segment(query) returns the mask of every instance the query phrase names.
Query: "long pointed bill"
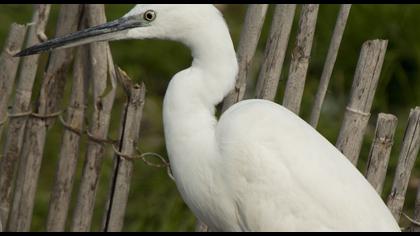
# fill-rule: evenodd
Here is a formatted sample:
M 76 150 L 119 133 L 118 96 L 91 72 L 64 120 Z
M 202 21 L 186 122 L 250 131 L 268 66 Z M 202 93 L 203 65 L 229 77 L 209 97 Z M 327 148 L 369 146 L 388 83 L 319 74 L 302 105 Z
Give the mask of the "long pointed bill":
M 16 54 L 15 57 L 26 56 L 36 54 L 47 51 L 60 48 L 64 48 L 73 47 L 94 42 L 107 41 L 121 39 L 123 38 L 122 31 L 138 27 L 144 27 L 149 25 L 147 21 L 145 21 L 139 17 L 133 16 L 128 17 L 124 17 L 117 20 L 100 25 L 89 28 L 61 37 L 52 39 L 25 49 Z

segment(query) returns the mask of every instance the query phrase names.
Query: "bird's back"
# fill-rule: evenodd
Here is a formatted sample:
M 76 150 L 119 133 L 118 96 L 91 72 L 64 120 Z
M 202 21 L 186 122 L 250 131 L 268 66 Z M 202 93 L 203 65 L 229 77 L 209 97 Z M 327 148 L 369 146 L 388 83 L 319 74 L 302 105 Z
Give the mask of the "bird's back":
M 303 120 L 285 108 L 270 101 L 253 99 L 243 101 L 233 106 L 222 115 L 216 129 L 216 136 L 221 154 L 221 160 L 223 168 L 221 179 L 224 183 L 228 197 L 235 206 L 235 213 L 231 216 L 236 219 L 237 229 L 253 231 L 399 231 L 398 225 L 381 198 L 357 169 L 327 140 Z

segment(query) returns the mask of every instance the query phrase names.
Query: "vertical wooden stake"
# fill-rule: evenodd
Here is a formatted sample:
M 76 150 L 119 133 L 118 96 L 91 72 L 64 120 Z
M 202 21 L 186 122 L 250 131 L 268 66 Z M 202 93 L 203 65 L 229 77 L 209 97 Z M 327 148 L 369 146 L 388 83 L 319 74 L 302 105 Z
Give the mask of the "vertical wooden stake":
M 236 80 L 236 84 L 234 90 L 232 91 L 225 97 L 222 110 L 225 111 L 232 105 L 243 99 L 246 87 L 246 80 L 248 76 L 251 63 L 255 53 L 258 43 L 263 25 L 266 13 L 268 6 L 267 4 L 250 4 L 247 11 L 237 50 L 238 68 L 238 74 Z
M 77 202 L 72 220 L 71 231 L 84 232 L 90 230 L 93 213 L 96 194 L 98 187 L 99 178 L 102 166 L 102 162 L 104 157 L 104 144 L 101 140 L 106 140 L 108 135 L 108 131 L 110 123 L 111 113 L 114 101 L 116 90 L 116 78 L 111 72 L 114 65 L 110 53 L 108 42 L 99 42 L 90 45 L 90 60 L 88 65 L 90 76 L 93 82 L 93 90 L 94 108 L 93 115 L 89 129 L 90 138 L 85 159 L 80 187 L 77 198 Z M 88 21 L 88 25 L 98 25 L 106 22 L 104 4 L 90 4 L 86 6 Z
M 3 127 L 8 119 L 7 113 L 7 109 L 9 100 L 15 80 L 20 59 L 12 56 L 20 51 L 23 44 L 25 38 L 26 28 L 24 25 L 20 25 L 15 23 L 12 23 L 4 48 L 0 56 L 0 141 L 2 134 Z M 3 211 L 1 207 L 0 210 L 0 232 L 2 231 L 3 225 L 6 225 L 7 211 Z M 0 176 L 8 173 L 8 170 L 3 170 L 3 168 L 10 168 L 10 166 L 5 166 L 2 164 L 0 164 Z M 4 176 L 0 178 L 0 179 L 4 181 Z M 0 207 L 3 205 L 0 202 Z M 1 192 L 0 196 L 2 196 Z
M 326 60 L 323 69 L 321 77 L 314 104 L 311 112 L 310 121 L 311 125 L 316 128 L 318 123 L 321 111 L 322 106 L 328 87 L 335 63 L 344 32 L 349 14 L 351 8 L 351 4 L 342 4 L 339 12 L 333 34 L 328 51 Z
M 405 197 L 411 173 L 420 148 L 420 107 L 416 107 L 415 109 L 411 110 L 401 149 L 399 156 L 399 161 L 396 170 L 391 192 L 388 198 L 387 205 L 391 211 L 397 221 L 399 221 L 402 211 L 404 205 Z
M 266 44 L 264 60 L 257 83 L 256 92 L 256 97 L 259 98 L 274 101 L 276 95 L 285 56 L 295 13 L 296 5 L 294 4 L 277 4 L 275 10 L 270 31 L 270 34 Z
M 360 54 L 356 70 L 350 95 L 350 99 L 347 106 L 337 141 L 336 146 L 355 166 L 358 160 L 363 138 L 370 116 L 370 111 L 373 101 L 383 62 L 387 45 L 387 40 L 372 40 L 364 43 Z
M 55 116 L 48 117 L 49 115 L 57 112 L 62 95 L 64 91 L 64 86 L 66 79 L 66 73 L 73 59 L 73 49 L 69 49 L 53 51 L 50 56 L 41 89 L 40 96 L 36 104 L 38 105 L 35 110 L 39 117 L 32 116 L 28 118 L 25 136 L 23 144 L 22 153 L 23 158 L 19 165 L 17 181 L 10 223 L 10 228 L 19 231 L 29 231 L 31 222 L 38 180 L 48 128 L 51 126 L 51 118 L 55 118 Z M 56 37 L 62 36 L 76 31 L 79 24 L 81 10 L 80 5 L 71 4 L 61 6 L 60 13 L 56 29 Z
M 286 87 L 283 99 L 283 106 L 297 114 L 299 114 L 301 101 L 303 95 L 307 71 L 308 69 L 313 39 L 315 31 L 318 13 L 319 5 L 317 4 L 303 4 L 299 24 L 299 32 L 298 32 L 296 45 L 292 52 L 292 60 L 290 65 L 288 78 L 286 83 Z
M 89 46 L 82 46 L 77 49 L 73 72 L 73 86 L 69 105 L 67 109 L 67 115 L 65 123 L 69 127 L 64 130 L 60 152 L 58 165 L 55 177 L 54 186 L 50 197 L 49 208 L 46 227 L 48 232 L 59 232 L 64 231 L 70 203 L 77 163 L 79 156 L 81 134 L 84 127 L 85 115 L 87 104 L 87 99 L 89 83 L 89 78 L 87 74 L 86 67 L 88 60 L 88 56 Z
M 30 111 L 30 104 L 34 82 L 35 80 L 38 64 L 39 55 L 34 55 L 22 58 L 21 63 L 15 99 L 11 113 L 14 114 L 21 114 L 17 117 L 10 117 L 7 133 L 8 133 L 3 152 L 3 157 L 0 162 L 0 210 L 4 228 L 8 229 L 7 225 L 9 212 L 12 199 L 13 185 L 13 181 L 15 174 L 16 165 L 18 163 L 23 141 L 27 118 L 24 114 Z M 25 46 L 28 47 L 40 43 L 42 39 L 48 19 L 50 10 L 50 5 L 46 4 L 39 4 L 34 6 L 34 11 L 31 24 L 29 26 L 27 33 L 27 38 Z
M 7 120 L 7 110 L 9 99 L 13 89 L 18 67 L 19 62 L 20 58 L 12 56 L 20 51 L 24 41 L 24 37 L 26 32 L 26 26 L 12 23 L 4 48 L 0 56 L 0 139 L 2 135 L 2 131 L 3 127 Z M 1 213 L 0 216 L 1 219 Z
M 133 160 L 127 159 L 121 156 L 115 154 L 114 161 L 114 170 L 108 201 L 107 210 L 105 211 L 104 220 L 103 231 L 108 232 L 120 232 L 123 227 L 125 213 L 127 204 L 131 178 L 133 171 Z M 140 127 L 145 99 L 145 87 L 143 83 L 139 84 L 134 84 L 128 76 L 123 71 L 119 69 L 117 73 L 117 79 L 126 81 L 121 84 L 128 86 L 124 89 L 128 92 L 128 100 L 126 105 L 120 141 L 120 146 L 118 151 L 126 156 L 133 156 L 135 153 L 135 148 L 139 139 Z
M 398 120 L 396 116 L 389 114 L 380 113 L 378 116 L 376 127 L 374 140 L 373 140 L 370 151 L 367 165 L 366 174 L 365 173 L 366 178 L 376 190 L 381 195 L 382 191 L 387 171 L 388 164 L 390 156 L 393 143 L 394 135 L 397 125 Z

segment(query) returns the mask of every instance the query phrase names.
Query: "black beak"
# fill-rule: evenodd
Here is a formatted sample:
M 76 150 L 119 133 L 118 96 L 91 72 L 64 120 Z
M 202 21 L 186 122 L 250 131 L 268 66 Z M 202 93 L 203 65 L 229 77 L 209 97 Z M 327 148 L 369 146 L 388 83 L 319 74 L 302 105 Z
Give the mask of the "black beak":
M 138 27 L 144 27 L 149 25 L 147 21 L 138 16 L 130 16 L 128 17 L 124 17 L 117 20 L 100 25 L 89 28 L 61 37 L 52 39 L 25 49 L 13 56 L 18 57 L 25 56 L 42 53 L 46 51 L 50 51 L 57 48 L 66 48 L 73 47 L 94 42 L 108 41 L 122 39 L 126 38 L 126 30 Z

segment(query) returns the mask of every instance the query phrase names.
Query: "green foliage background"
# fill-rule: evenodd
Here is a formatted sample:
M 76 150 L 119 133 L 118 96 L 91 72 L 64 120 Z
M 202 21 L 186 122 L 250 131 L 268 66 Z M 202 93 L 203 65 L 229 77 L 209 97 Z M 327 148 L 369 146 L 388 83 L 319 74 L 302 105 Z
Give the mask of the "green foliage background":
M 409 110 L 420 103 L 420 81 L 419 77 L 420 53 L 420 31 L 418 27 L 420 20 L 420 5 L 353 5 L 330 84 L 318 129 L 324 135 L 334 144 L 337 138 L 360 50 L 364 41 L 378 38 L 390 40 L 372 110 L 372 114 L 362 150 L 359 168 L 363 173 L 370 146 L 378 112 L 393 113 L 400 119 L 383 196 L 385 200 L 389 193 Z M 176 72 L 188 67 L 191 60 L 189 50 L 179 43 L 155 40 L 112 42 L 111 46 L 115 63 L 121 67 L 135 80 L 144 81 L 147 87 L 147 97 L 142 125 L 140 148 L 145 151 L 151 151 L 166 155 L 162 126 L 162 100 L 169 80 Z M 125 222 L 124 231 L 190 231 L 194 229 L 195 219 L 178 194 L 175 184 L 168 178 L 165 171 L 146 166 L 142 161 L 136 162 Z M 301 113 L 302 117 L 308 120 L 311 106 L 317 89 L 339 5 L 320 5 L 317 25 Z M 58 150 L 60 146 L 62 129 L 59 124 L 55 124 L 50 131 L 48 138 L 39 181 L 32 227 L 32 231 L 44 231 L 50 193 L 57 163 Z M 11 22 L 26 23 L 30 21 L 32 13 L 32 5 L 0 5 L 0 45 L 3 45 Z M 98 192 L 92 230 L 99 231 L 101 222 L 112 164 L 112 150 L 108 148 Z M 230 28 L 234 44 L 238 42 L 244 16 L 246 5 L 238 4 L 225 6 L 223 13 Z M 273 6 L 270 6 L 252 69 L 253 76 L 247 91 L 247 97 L 252 97 L 255 81 L 264 52 L 265 42 L 269 31 Z M 300 7 L 298 7 L 282 74 L 277 101 L 281 102 L 290 59 L 290 49 L 294 43 Z M 404 211 L 411 214 L 414 204 L 415 193 L 420 177 L 420 164 L 417 160 L 408 191 L 408 197 Z M 122 105 L 126 99 L 120 88 L 115 104 L 111 128 L 111 137 L 116 137 Z M 132 5 L 110 4 L 106 6 L 108 20 L 117 19 L 134 6 Z M 48 37 L 53 37 L 59 6 L 53 5 L 47 32 Z M 78 186 L 84 155 L 81 155 L 73 195 L 75 200 Z M 39 69 L 33 97 L 35 101 L 39 89 L 43 71 Z M 47 55 L 43 55 L 40 69 L 45 67 Z M 71 83 L 66 88 L 66 99 L 71 89 Z M 86 143 L 83 139 L 83 150 Z

